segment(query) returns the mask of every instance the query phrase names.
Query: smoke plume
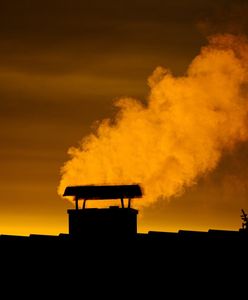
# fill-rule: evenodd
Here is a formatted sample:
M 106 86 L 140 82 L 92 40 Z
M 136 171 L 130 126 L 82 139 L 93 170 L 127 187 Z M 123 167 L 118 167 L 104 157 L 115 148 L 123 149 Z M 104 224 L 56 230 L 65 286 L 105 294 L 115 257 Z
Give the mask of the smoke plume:
M 160 67 L 156 68 L 148 81 L 151 91 L 146 106 L 138 100 L 130 98 L 119 99 L 115 104 L 118 109 L 115 119 L 107 119 L 100 122 L 95 132 L 84 138 L 78 148 L 73 147 L 69 149 L 70 160 L 66 162 L 62 168 L 62 178 L 57 192 L 62 195 L 66 186 L 71 185 L 106 184 L 121 184 L 140 183 L 145 191 L 143 201 L 137 201 L 138 206 L 147 206 L 159 199 L 168 199 L 183 192 L 185 188 L 194 184 L 200 176 L 214 169 L 217 165 L 224 151 L 230 151 L 237 144 L 248 139 L 248 125 L 247 121 L 248 105 L 248 42 L 245 37 L 226 34 L 210 36 L 208 45 L 202 48 L 200 53 L 191 63 L 185 76 L 176 77 L 167 69 Z

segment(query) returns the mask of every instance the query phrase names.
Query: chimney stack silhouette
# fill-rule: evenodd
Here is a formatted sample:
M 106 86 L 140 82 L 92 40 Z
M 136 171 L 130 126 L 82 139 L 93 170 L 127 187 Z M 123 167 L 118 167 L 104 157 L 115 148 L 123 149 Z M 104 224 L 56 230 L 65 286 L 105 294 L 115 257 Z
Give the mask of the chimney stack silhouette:
M 75 203 L 75 209 L 68 209 L 69 221 L 69 235 L 70 235 L 76 238 L 87 238 L 102 237 L 121 238 L 125 237 L 128 238 L 135 237 L 137 233 L 137 218 L 138 210 L 131 208 L 131 200 L 134 198 L 142 198 L 142 192 L 139 185 L 104 185 L 100 186 L 90 185 L 85 186 L 70 186 L 65 189 L 63 196 L 73 196 Z M 120 199 L 120 206 L 111 206 L 108 208 L 87 208 L 85 203 L 89 200 L 108 200 Z M 79 208 L 79 200 L 83 200 L 83 204 Z

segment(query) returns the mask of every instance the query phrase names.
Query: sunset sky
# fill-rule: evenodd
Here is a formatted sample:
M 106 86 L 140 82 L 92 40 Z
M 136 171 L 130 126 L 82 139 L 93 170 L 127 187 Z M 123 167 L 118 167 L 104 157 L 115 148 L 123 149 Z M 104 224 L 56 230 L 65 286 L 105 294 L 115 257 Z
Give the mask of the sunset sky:
M 77 147 L 80 140 L 92 131 L 100 120 L 113 117 L 116 111 L 113 101 L 121 97 L 134 97 L 146 104 L 149 91 L 147 80 L 157 66 L 162 66 L 170 69 L 174 76 L 183 76 L 195 56 L 199 54 L 201 47 L 207 44 L 207 36 L 217 33 L 248 34 L 248 1 L 219 0 L 215 1 L 203 0 L 168 1 L 164 0 L 87 1 L 41 0 L 34 1 L 2 0 L 0 4 L 0 167 L 0 234 L 28 234 L 32 233 L 55 234 L 68 231 L 67 209 L 74 207 L 69 201 L 58 196 L 57 191 L 61 176 L 60 169 L 69 158 L 67 151 L 72 146 Z M 215 170 L 199 177 L 194 185 L 185 189 L 181 195 L 165 201 L 157 201 L 140 212 L 138 231 L 158 230 L 162 231 L 224 229 L 238 230 L 241 225 L 240 212 L 241 208 L 248 210 L 248 141 L 238 144 L 232 151 L 224 154 Z

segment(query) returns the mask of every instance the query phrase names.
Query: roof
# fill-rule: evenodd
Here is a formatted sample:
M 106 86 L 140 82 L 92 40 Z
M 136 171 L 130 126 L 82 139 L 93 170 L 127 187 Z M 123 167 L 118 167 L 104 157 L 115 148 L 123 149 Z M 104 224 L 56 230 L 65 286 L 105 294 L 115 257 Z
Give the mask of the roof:
M 135 184 L 136 185 L 106 185 L 98 186 L 94 185 L 78 186 L 68 186 L 65 190 L 63 196 L 73 196 L 78 199 L 90 199 L 94 200 L 99 199 L 109 199 L 140 198 L 142 197 L 142 193 L 141 189 L 139 185 Z

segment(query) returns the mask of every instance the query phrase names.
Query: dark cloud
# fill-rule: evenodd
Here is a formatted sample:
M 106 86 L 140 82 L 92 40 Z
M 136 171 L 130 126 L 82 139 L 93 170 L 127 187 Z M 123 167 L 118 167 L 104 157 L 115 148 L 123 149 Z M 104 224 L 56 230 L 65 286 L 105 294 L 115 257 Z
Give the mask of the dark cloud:
M 112 57 L 119 61 L 126 58 L 124 73 L 129 70 L 132 75 L 135 69 L 143 68 L 139 75 L 148 70 L 154 68 L 157 63 L 169 65 L 176 72 L 182 72 L 199 47 L 205 41 L 200 32 L 210 33 L 220 30 L 229 29 L 235 25 L 245 30 L 247 29 L 247 6 L 243 0 L 234 1 L 227 0 L 209 1 L 205 0 L 201 1 L 192 0 L 182 1 L 95 1 L 73 1 L 5 1 L 1 1 L 0 14 L 0 64 L 1 68 L 16 70 L 23 72 L 47 73 L 94 72 L 118 72 L 118 63 L 109 67 Z M 174 56 L 182 56 L 182 50 L 185 61 L 183 65 L 176 64 Z M 139 62 L 139 57 L 143 58 L 143 67 Z
M 82 1 L 57 1 L 50 3 L 50 1 L 23 2 L 13 1 L 1 3 L 0 16 L 0 61 L 2 66 L 22 70 L 29 70 L 53 72 L 58 72 L 87 69 L 89 65 L 102 59 L 109 59 L 113 55 L 117 55 L 119 59 L 127 54 L 137 56 L 147 54 L 151 56 L 162 56 L 163 51 L 178 51 L 176 45 L 184 46 L 184 51 L 191 50 L 196 41 L 191 34 L 196 34 L 193 27 L 202 11 L 211 9 L 212 5 L 191 0 L 173 4 L 169 2 L 159 1 L 146 2 L 142 1 L 93 1 L 88 2 Z
M 211 12 L 210 16 L 206 14 L 203 18 L 199 19 L 199 29 L 206 35 L 218 33 L 225 33 L 227 32 L 235 34 L 248 34 L 248 4 L 246 0 L 240 0 L 238 1 L 223 1 L 223 5 L 218 5 L 218 1 L 217 1 L 215 9 Z

